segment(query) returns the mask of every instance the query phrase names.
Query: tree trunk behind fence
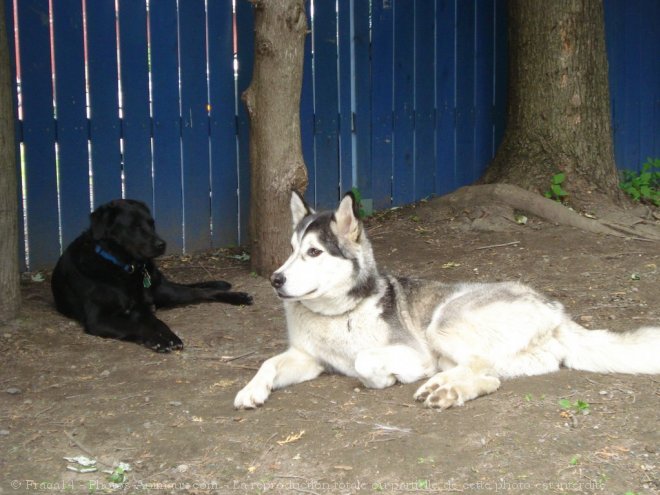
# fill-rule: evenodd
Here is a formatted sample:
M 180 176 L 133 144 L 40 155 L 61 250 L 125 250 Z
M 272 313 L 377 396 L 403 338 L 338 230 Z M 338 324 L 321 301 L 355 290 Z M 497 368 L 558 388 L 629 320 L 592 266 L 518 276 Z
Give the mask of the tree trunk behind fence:
M 17 211 L 18 207 L 15 157 L 14 118 L 8 44 L 5 19 L 5 2 L 1 2 L 0 7 L 0 324 L 16 317 L 20 304 L 18 250 Z
M 303 0 L 252 0 L 255 10 L 255 53 L 252 82 L 242 97 L 247 107 L 250 123 L 251 198 L 250 219 L 251 253 L 252 269 L 261 275 L 267 276 L 282 264 L 290 252 L 291 219 L 289 206 L 292 189 L 303 193 L 307 185 L 307 175 L 302 153 L 299 111 L 302 82 L 305 37 L 307 33 L 307 22 Z

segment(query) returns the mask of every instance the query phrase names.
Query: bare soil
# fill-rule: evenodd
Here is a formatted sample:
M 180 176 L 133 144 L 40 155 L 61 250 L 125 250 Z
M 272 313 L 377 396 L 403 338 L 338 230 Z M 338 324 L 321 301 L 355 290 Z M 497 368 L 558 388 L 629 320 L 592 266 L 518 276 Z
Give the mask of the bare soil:
M 274 393 L 263 409 L 237 412 L 232 406 L 233 398 L 265 359 L 286 348 L 285 320 L 281 306 L 266 280 L 251 274 L 247 263 L 231 258 L 227 250 L 198 256 L 165 258 L 160 265 L 171 278 L 181 281 L 225 279 L 256 297 L 253 307 L 206 304 L 158 313 L 186 342 L 184 351 L 160 355 L 140 346 L 85 335 L 79 325 L 55 313 L 47 279 L 41 283 L 27 276 L 23 288 L 24 305 L 19 320 L 0 328 L 0 493 L 262 493 L 350 494 L 357 493 L 564 493 L 651 494 L 660 491 L 660 377 L 593 374 L 568 370 L 543 376 L 505 381 L 498 392 L 443 412 L 425 409 L 411 398 L 418 384 L 399 385 L 383 390 L 366 390 L 356 379 L 330 375 Z M 525 226 L 505 221 L 489 222 L 487 210 L 456 211 L 435 200 L 382 214 L 367 223 L 381 269 L 392 273 L 451 281 L 521 280 L 560 300 L 584 327 L 620 330 L 660 323 L 660 253 L 659 244 L 592 234 L 530 218 Z M 65 456 L 96 457 L 100 470 L 86 474 L 70 471 Z M 123 483 L 114 486 L 103 471 L 121 462 L 131 465 Z M 559 406 L 562 399 L 585 402 L 586 414 Z

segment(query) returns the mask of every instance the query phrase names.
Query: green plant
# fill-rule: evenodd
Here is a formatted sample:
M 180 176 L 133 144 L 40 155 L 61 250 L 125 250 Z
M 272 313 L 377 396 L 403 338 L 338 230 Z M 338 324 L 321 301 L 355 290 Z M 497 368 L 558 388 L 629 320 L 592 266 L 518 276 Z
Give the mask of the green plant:
M 563 201 L 568 194 L 563 188 L 562 185 L 566 179 L 566 175 L 563 173 L 558 173 L 553 176 L 551 180 L 550 189 L 544 193 L 545 197 L 559 202 L 563 202 Z
M 589 413 L 590 405 L 586 401 L 578 400 L 572 403 L 567 399 L 560 399 L 559 404 L 563 409 L 567 410 L 571 410 L 585 414 Z
M 635 201 L 654 204 L 656 206 L 660 206 L 660 158 L 647 158 L 647 160 L 642 166 L 641 172 L 629 170 L 622 170 L 621 177 L 620 188 L 630 196 Z
M 354 187 L 351 190 L 354 196 L 355 200 L 358 205 L 359 208 L 358 213 L 359 218 L 362 219 L 366 217 L 367 215 L 365 210 L 362 206 L 362 197 L 360 192 L 358 188 Z

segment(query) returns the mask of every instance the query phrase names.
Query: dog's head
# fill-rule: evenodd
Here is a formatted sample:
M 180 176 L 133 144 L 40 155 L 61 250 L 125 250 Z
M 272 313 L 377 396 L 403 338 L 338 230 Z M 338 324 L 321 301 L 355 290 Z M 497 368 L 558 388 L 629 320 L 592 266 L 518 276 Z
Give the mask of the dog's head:
M 91 224 L 90 232 L 94 240 L 113 253 L 129 260 L 136 261 L 146 261 L 161 255 L 165 252 L 166 244 L 156 233 L 154 220 L 148 207 L 141 201 L 127 199 L 115 200 L 98 207 L 90 216 Z
M 294 232 L 291 241 L 293 252 L 287 260 L 271 277 L 271 282 L 279 297 L 285 300 L 301 300 L 309 306 L 310 301 L 323 300 L 323 305 L 328 308 L 327 314 L 332 314 L 337 308 L 369 294 L 374 289 L 376 272 L 371 246 L 367 238 L 362 223 L 358 217 L 358 206 L 352 193 L 346 193 L 337 210 L 317 213 L 306 204 L 302 196 L 295 192 L 291 196 L 291 212 Z M 314 308 L 323 312 L 318 305 Z

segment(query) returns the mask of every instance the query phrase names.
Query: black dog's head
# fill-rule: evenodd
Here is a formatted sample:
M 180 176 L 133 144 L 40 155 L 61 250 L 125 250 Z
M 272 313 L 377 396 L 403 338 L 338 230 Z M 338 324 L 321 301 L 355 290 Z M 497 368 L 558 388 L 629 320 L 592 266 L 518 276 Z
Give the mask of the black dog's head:
M 145 261 L 161 255 L 165 252 L 166 244 L 156 233 L 154 220 L 148 207 L 141 201 L 126 199 L 118 199 L 98 207 L 91 215 L 91 234 L 94 240 L 113 253 L 133 261 Z

